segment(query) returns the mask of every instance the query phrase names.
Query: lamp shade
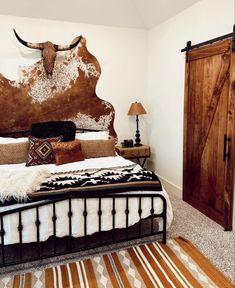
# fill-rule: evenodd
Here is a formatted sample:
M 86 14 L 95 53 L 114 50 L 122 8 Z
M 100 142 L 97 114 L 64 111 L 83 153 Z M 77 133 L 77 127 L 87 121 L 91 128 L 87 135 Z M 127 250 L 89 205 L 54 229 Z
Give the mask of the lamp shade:
M 147 114 L 147 113 L 143 106 L 140 102 L 134 102 L 136 103 L 132 103 L 128 112 L 128 115 L 138 115 Z

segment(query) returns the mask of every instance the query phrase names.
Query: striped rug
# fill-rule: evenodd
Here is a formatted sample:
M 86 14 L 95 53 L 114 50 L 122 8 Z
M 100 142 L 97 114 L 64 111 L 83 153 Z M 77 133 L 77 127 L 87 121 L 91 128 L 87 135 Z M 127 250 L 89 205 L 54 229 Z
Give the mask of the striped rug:
M 110 288 L 115 287 L 130 288 L 150 287 L 172 288 L 190 287 L 192 288 L 203 287 L 210 288 L 214 287 L 223 288 L 235 286 L 202 255 L 189 241 L 180 237 L 168 240 L 167 245 L 162 244 L 155 242 L 134 247 L 128 249 L 113 253 L 106 254 L 102 256 L 50 268 L 40 271 L 19 275 L 12 277 L 6 277 L 1 279 L 0 287 L 35 288 L 54 288 L 77 287 L 81 288 L 94 287 L 105 287 Z

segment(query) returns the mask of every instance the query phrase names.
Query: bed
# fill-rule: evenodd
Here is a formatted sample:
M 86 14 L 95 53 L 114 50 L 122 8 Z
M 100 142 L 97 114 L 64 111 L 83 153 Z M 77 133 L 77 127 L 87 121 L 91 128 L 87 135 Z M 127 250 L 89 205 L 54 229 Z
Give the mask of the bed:
M 86 40 L 83 36 L 80 42 L 74 49 L 65 52 L 55 63 L 52 77 L 46 77 L 41 60 L 28 67 L 22 67 L 18 82 L 9 80 L 1 75 L 0 88 L 1 94 L 0 101 L 2 109 L 0 125 L 0 267 L 42 259 L 108 245 L 158 234 L 162 237 L 162 241 L 166 243 L 166 230 L 172 220 L 172 209 L 167 195 L 156 175 L 115 154 L 114 146 L 117 135 L 113 126 L 115 114 L 112 104 L 96 96 L 96 85 L 101 73 L 101 67 L 96 57 L 89 52 L 86 46 Z M 110 139 L 99 139 L 103 142 L 94 148 L 95 139 L 86 140 L 87 134 L 96 132 L 114 137 Z M 49 164 L 45 159 L 53 160 L 51 156 L 55 151 L 56 164 Z M 40 153 L 43 160 L 39 164 L 35 154 Z M 72 155 L 77 157 L 70 163 L 65 161 Z M 32 147 L 36 147 L 37 153 L 28 152 Z M 64 149 L 68 152 L 65 156 L 59 152 Z M 72 139 L 69 131 L 74 131 Z M 64 144 L 72 147 L 63 148 Z M 75 141 L 78 135 L 79 141 Z
M 170 202 L 167 194 L 156 175 L 138 165 L 115 154 L 110 156 L 91 158 L 61 165 L 49 164 L 30 167 L 25 167 L 25 163 L 0 165 L 0 172 L 3 178 L 10 178 L 6 173 L 17 176 L 17 172 L 29 174 L 33 172 L 45 169 L 49 175 L 42 182 L 37 192 L 28 193 L 25 199 L 18 200 L 13 197 L 5 197 L 0 206 L 0 266 L 2 267 L 79 251 L 154 235 L 162 234 L 162 241 L 166 244 L 166 231 L 172 220 L 172 211 Z M 30 131 L 11 134 L 10 136 L 30 134 Z M 27 183 L 27 177 L 23 176 L 23 181 Z M 19 188 L 24 182 L 17 182 Z M 0 189 L 4 190 L 3 182 Z M 20 179 L 13 178 L 15 182 Z

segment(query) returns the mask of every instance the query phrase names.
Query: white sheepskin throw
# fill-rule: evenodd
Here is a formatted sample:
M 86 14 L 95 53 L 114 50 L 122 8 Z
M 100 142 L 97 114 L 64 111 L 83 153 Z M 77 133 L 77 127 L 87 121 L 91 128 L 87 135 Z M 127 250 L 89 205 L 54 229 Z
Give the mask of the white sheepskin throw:
M 0 201 L 3 202 L 12 198 L 13 198 L 19 202 L 27 199 L 27 194 L 36 191 L 40 188 L 40 184 L 47 178 L 51 175 L 49 170 L 44 167 L 30 167 L 26 168 L 23 168 L 19 170 L 14 171 L 10 171 L 6 169 L 0 169 Z

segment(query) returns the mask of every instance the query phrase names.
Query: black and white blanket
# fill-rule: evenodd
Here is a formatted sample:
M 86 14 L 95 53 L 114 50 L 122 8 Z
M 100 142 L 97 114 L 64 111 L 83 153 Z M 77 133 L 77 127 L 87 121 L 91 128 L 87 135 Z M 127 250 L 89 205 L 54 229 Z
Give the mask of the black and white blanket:
M 161 191 L 162 189 L 160 181 L 157 176 L 151 171 L 145 170 L 136 164 L 132 164 L 134 165 L 111 168 L 91 169 L 58 173 L 54 173 L 49 179 L 43 183 L 38 191 L 29 195 L 31 200 L 40 198 L 41 199 L 51 198 L 60 195 L 71 193 L 75 193 L 99 196 L 106 194 L 133 191 Z
M 116 193 L 136 191 L 161 191 L 162 187 L 159 178 L 151 171 L 145 170 L 135 163 L 128 166 L 124 166 L 108 168 L 88 169 L 82 170 L 61 172 L 49 174 L 37 191 L 29 193 L 20 201 L 15 197 L 9 197 L 2 202 L 0 202 L 0 206 L 10 205 L 19 202 L 24 203 L 57 198 L 67 198 L 68 196 L 89 195 L 97 197 Z

